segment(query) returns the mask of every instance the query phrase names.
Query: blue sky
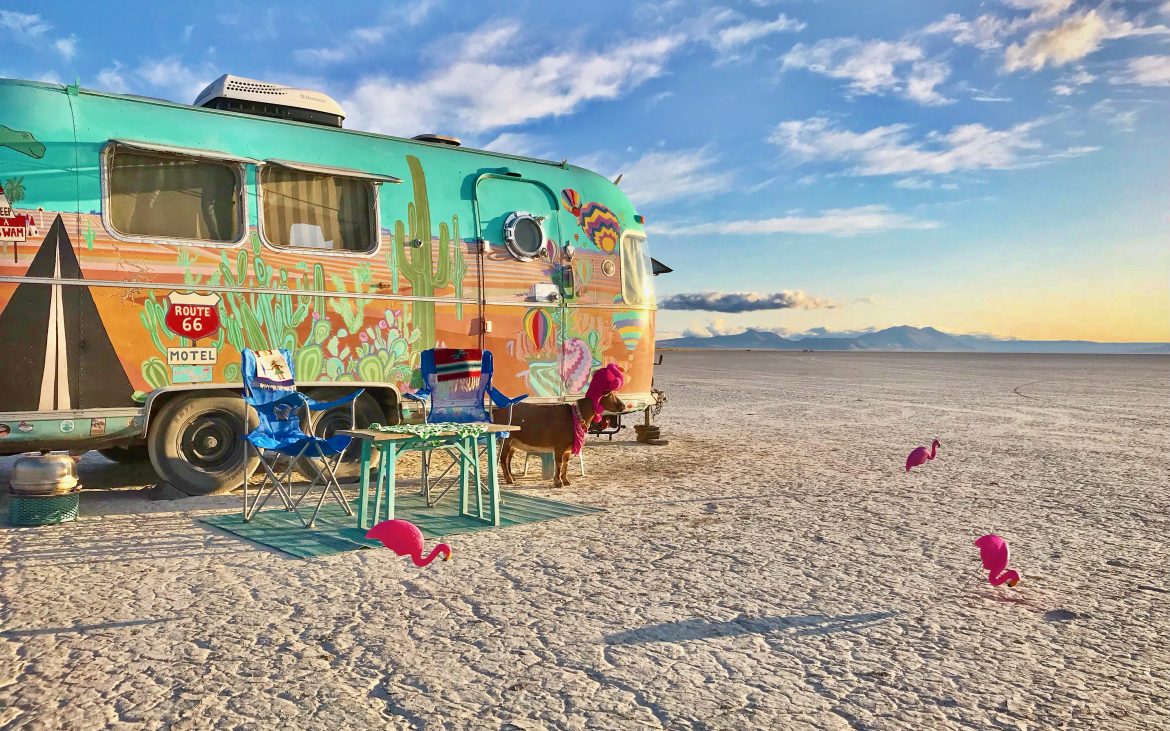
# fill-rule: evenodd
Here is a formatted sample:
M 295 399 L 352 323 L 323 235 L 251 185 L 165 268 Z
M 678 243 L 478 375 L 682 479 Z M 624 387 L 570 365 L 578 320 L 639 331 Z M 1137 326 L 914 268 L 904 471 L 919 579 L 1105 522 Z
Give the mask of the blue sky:
M 400 3 L 242 3 L 215 0 L 197 4 L 120 2 L 118 13 L 91 2 L 0 4 L 0 25 L 8 50 L 0 59 L 0 76 L 54 80 L 191 102 L 201 88 L 224 72 L 324 90 L 346 108 L 349 127 L 410 136 L 424 131 L 457 134 L 466 144 L 571 161 L 623 179 L 621 185 L 648 220 L 653 252 L 676 271 L 659 279 L 659 333 L 710 334 L 761 326 L 789 334 L 817 328 L 845 332 L 905 324 L 1028 338 L 1170 341 L 1170 128 L 1170 1 L 1015 0 L 943 3 L 897 0 L 878 3 L 746 0 L 723 2 L 463 3 L 447 0 Z

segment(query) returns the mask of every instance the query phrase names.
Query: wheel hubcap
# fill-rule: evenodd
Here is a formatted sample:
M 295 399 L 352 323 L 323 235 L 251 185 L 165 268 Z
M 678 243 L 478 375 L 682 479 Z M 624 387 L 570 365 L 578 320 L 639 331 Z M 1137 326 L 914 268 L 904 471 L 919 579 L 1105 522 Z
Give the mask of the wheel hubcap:
M 236 462 L 239 456 L 239 415 L 220 412 L 209 412 L 195 416 L 184 430 L 181 439 L 181 450 L 183 458 L 189 463 L 197 468 L 209 471 L 220 471 Z

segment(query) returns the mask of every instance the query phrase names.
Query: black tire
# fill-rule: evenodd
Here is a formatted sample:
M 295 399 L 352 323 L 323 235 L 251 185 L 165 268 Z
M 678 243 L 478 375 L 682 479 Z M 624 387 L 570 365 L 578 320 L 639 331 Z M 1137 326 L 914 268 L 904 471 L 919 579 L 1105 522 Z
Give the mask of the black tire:
M 313 435 L 327 438 L 333 436 L 337 430 L 349 428 L 351 423 L 351 412 L 350 403 L 328 410 L 311 413 Z M 364 428 L 373 423 L 386 423 L 386 419 L 381 407 L 369 393 L 364 393 L 353 403 L 356 414 L 356 428 Z M 336 472 L 339 482 L 351 481 L 359 477 L 360 465 L 360 443 L 354 442 L 346 451 L 345 455 Z M 328 401 L 340 398 L 355 390 L 351 388 L 318 388 L 304 390 L 306 394 L 317 401 Z M 304 478 L 311 478 L 316 472 L 309 457 L 304 457 L 298 462 L 297 470 Z M 378 456 L 376 452 L 372 457 L 371 467 L 376 467 L 378 463 Z
M 176 397 L 151 416 L 147 443 L 150 459 L 160 477 L 184 493 L 197 496 L 228 493 L 237 488 L 258 468 L 259 460 L 254 450 L 245 449 L 243 415 L 244 403 L 240 397 L 211 392 L 186 394 Z M 249 409 L 247 430 L 254 428 L 257 422 L 255 413 Z
M 111 447 L 98 450 L 100 454 L 112 461 L 117 463 L 126 465 L 139 464 L 149 461 L 150 458 L 148 449 L 145 444 L 126 447 Z

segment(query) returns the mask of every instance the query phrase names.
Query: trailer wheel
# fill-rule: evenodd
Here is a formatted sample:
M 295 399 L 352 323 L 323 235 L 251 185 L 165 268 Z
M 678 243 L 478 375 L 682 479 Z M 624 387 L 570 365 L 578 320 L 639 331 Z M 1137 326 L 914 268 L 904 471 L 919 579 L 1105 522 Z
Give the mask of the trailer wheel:
M 313 435 L 327 438 L 334 435 L 337 430 L 350 428 L 351 414 L 349 404 L 311 414 Z M 367 392 L 358 397 L 354 404 L 357 428 L 364 428 L 373 423 L 385 423 L 385 418 L 381 408 L 373 397 Z M 339 480 L 351 480 L 359 476 L 360 460 L 360 443 L 354 442 L 346 451 L 344 458 L 336 470 L 336 475 Z M 315 388 L 306 391 L 312 398 L 321 401 L 327 401 L 342 397 L 353 389 Z M 309 457 L 304 457 L 298 462 L 297 471 L 307 478 L 311 478 L 316 472 Z M 380 461 L 376 451 L 372 456 L 371 468 L 376 468 Z
M 223 395 L 187 394 L 170 401 L 151 417 L 147 443 L 150 459 L 160 477 L 188 495 L 209 495 L 227 493 L 241 486 L 244 480 L 257 469 L 259 461 L 253 450 L 245 450 L 243 414 L 244 402 L 237 397 Z M 250 431 L 257 423 L 255 413 L 249 410 L 247 427 Z
M 145 444 L 126 447 L 111 447 L 98 450 L 103 456 L 112 461 L 124 465 L 139 464 L 149 460 L 149 450 Z

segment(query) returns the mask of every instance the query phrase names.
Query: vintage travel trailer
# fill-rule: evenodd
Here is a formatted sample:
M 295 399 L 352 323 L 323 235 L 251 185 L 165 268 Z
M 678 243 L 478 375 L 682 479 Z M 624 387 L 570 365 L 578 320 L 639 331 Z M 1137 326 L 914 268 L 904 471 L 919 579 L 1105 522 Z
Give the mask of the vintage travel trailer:
M 364 385 L 356 410 L 359 424 L 398 420 L 422 350 L 436 346 L 489 348 L 495 354 L 497 387 L 539 402 L 557 402 L 581 395 L 592 370 L 614 361 L 628 372 L 622 397 L 636 411 L 653 405 L 655 299 L 642 217 L 609 179 L 567 164 L 461 148 L 456 140 L 433 135 L 408 140 L 342 129 L 344 110 L 324 95 L 226 75 L 207 89 L 194 106 L 36 82 L 0 79 L 0 454 L 95 447 L 119 461 L 150 458 L 161 477 L 191 495 L 237 488 L 246 470 L 240 390 L 240 349 L 292 348 L 298 384 L 318 399 Z M 312 427 L 320 434 L 332 431 L 349 414 L 322 413 Z

